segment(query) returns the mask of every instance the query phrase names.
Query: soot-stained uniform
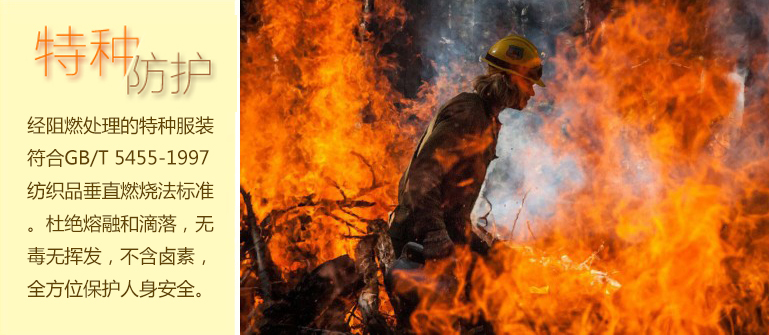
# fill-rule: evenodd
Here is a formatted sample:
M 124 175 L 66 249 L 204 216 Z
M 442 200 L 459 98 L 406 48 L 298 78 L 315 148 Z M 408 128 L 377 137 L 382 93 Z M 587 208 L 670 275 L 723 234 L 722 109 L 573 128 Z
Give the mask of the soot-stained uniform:
M 423 245 L 425 258 L 440 258 L 448 255 L 454 243 L 459 244 L 471 243 L 471 248 L 481 252 L 487 247 L 471 230 L 470 214 L 484 181 L 488 166 L 495 157 L 496 143 L 500 125 L 496 115 L 485 101 L 477 93 L 461 93 L 442 106 L 421 139 L 415 151 L 410 164 L 399 182 L 398 205 L 392 215 L 389 233 L 392 239 L 395 253 L 399 256 L 405 244 L 413 241 Z

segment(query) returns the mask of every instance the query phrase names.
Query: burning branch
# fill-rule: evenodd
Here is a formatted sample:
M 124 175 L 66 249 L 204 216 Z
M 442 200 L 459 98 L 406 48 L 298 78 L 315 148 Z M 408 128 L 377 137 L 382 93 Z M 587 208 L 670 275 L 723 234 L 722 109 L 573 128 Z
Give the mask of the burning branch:
M 250 269 L 252 272 L 255 265 L 261 287 L 261 295 L 266 303 L 272 299 L 272 290 L 269 272 L 269 264 L 273 264 L 266 254 L 267 248 L 263 236 L 261 228 L 257 221 L 253 208 L 250 194 L 241 187 L 241 194 L 245 203 L 247 212 L 246 224 L 249 228 L 250 234 L 253 244 L 253 258 L 255 261 Z M 241 283 L 245 280 L 241 277 Z
M 510 234 L 510 240 L 512 240 L 514 236 L 514 231 L 520 214 L 522 210 L 527 196 L 530 191 L 531 190 L 527 190 L 524 194 L 523 199 L 522 197 L 521 203 L 519 209 L 516 214 L 513 224 Z
M 370 234 L 362 239 L 358 244 L 356 248 L 356 253 L 358 257 L 356 261 L 356 267 L 363 276 L 364 286 L 357 300 L 357 304 L 360 309 L 366 329 L 370 334 L 386 334 L 390 332 L 386 321 L 379 312 L 379 293 L 380 289 L 378 280 L 375 248 L 379 236 L 376 234 Z
M 352 151 L 352 154 L 360 159 L 363 163 L 363 164 L 367 166 L 371 174 L 371 181 L 370 186 L 360 190 L 353 198 L 357 198 L 362 196 L 384 185 L 377 180 L 375 171 L 372 165 L 368 161 L 365 157 L 358 153 Z
M 389 327 L 384 316 L 379 313 L 379 293 L 378 270 L 385 272 L 394 261 L 394 254 L 391 241 L 386 231 L 387 223 L 380 219 L 368 219 L 355 213 L 353 209 L 372 207 L 375 203 L 355 199 L 360 195 L 379 186 L 373 174 L 373 167 L 366 163 L 372 171 L 372 184 L 351 199 L 338 184 L 329 180 L 339 191 L 342 199 L 317 199 L 314 194 L 294 198 L 295 204 L 283 209 L 273 209 L 259 225 L 252 205 L 251 195 L 241 188 L 246 210 L 245 220 L 248 232 L 247 251 L 252 253 L 254 261 L 251 267 L 245 270 L 241 280 L 242 286 L 252 273 L 256 273 L 260 284 L 258 292 L 265 302 L 263 310 L 264 315 L 255 326 L 263 332 L 285 330 L 289 328 L 300 331 L 309 331 L 313 325 L 325 329 L 332 329 L 326 323 L 335 324 L 334 315 L 340 313 L 339 308 L 348 304 L 337 301 L 355 297 L 355 306 L 349 309 L 352 315 L 358 309 L 362 317 L 361 323 L 369 334 L 391 334 Z M 314 215 L 325 216 L 343 224 L 348 228 L 348 234 L 341 237 L 359 239 L 356 249 L 357 258 L 354 262 L 346 255 L 322 264 L 302 279 L 288 292 L 276 294 L 270 280 L 273 266 L 266 244 L 266 236 L 280 217 L 297 209 L 307 207 L 317 207 Z M 364 230 L 335 211 L 339 211 L 367 225 Z M 311 302 L 319 307 L 309 311 L 301 309 Z M 257 315 L 257 308 L 248 315 L 249 320 Z M 254 328 L 250 327 L 245 333 L 253 332 Z M 303 256 L 308 259 L 313 256 L 308 254 Z
M 530 221 L 528 220 L 526 221 L 527 227 L 527 228 L 532 238 L 532 239 L 536 239 L 536 238 L 532 230 L 530 225 Z

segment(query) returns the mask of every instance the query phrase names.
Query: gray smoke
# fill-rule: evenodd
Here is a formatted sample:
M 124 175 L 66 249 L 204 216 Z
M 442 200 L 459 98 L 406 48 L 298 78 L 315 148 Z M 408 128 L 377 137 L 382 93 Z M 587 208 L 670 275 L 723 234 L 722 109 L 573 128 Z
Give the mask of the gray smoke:
M 531 237 L 526 226 L 528 221 L 535 235 L 540 228 L 536 225 L 552 215 L 561 192 L 579 187 L 583 181 L 583 174 L 577 163 L 577 155 L 557 155 L 547 143 L 541 130 L 544 121 L 541 115 L 532 113 L 507 110 L 500 113 L 500 120 L 503 124 L 497 144 L 497 159 L 493 161 L 487 172 L 487 177 L 481 195 L 475 205 L 473 213 L 474 218 L 484 217 L 490 211 L 486 221 L 488 231 L 497 231 L 506 239 L 524 240 Z M 485 220 L 480 220 L 479 224 L 483 225 Z M 516 231 L 511 231 L 514 224 Z
M 417 40 L 425 57 L 432 61 L 436 77 L 454 82 L 457 87 L 468 87 L 467 83 L 486 68 L 479 58 L 499 39 L 513 33 L 525 36 L 535 44 L 545 59 L 555 54 L 555 37 L 567 30 L 581 15 L 579 1 L 557 0 L 540 1 L 500 0 L 472 0 L 468 1 L 432 1 L 419 13 L 420 31 L 424 33 Z M 474 221 L 485 215 L 489 225 L 486 229 L 491 231 L 493 223 L 507 231 L 512 228 L 524 194 L 528 195 L 517 221 L 516 236 L 524 237 L 526 221 L 532 221 L 532 230 L 537 230 L 536 223 L 552 215 L 559 193 L 569 188 L 579 187 L 583 176 L 573 156 L 558 157 L 547 144 L 540 130 L 543 123 L 542 115 L 508 110 L 501 113 L 500 120 L 503 124 L 497 146 L 497 158 L 490 166 L 481 196 L 475 204 L 473 215 Z M 555 71 L 546 61 L 544 79 L 548 80 Z M 458 68 L 470 71 L 458 75 L 452 71 Z M 440 96 L 443 102 L 451 96 Z M 425 73 L 426 78 L 433 73 Z
M 584 183 L 585 171 L 581 171 L 579 163 L 583 153 L 556 154 L 545 139 L 542 128 L 544 123 L 554 121 L 547 115 L 562 115 L 570 109 L 590 110 L 590 106 L 577 106 L 563 102 L 556 106 L 540 100 L 546 107 L 538 106 L 538 110 L 546 110 L 546 114 L 506 110 L 499 116 L 503 126 L 497 143 L 497 158 L 487 171 L 486 181 L 473 210 L 473 221 L 491 231 L 501 232 L 504 239 L 525 240 L 531 237 L 527 228 L 528 221 L 534 234 L 546 228 L 540 225 L 553 215 L 562 192 L 579 189 Z M 450 80 L 457 87 L 467 88 L 469 81 L 485 69 L 479 59 L 497 39 L 512 33 L 523 35 L 537 45 L 545 60 L 544 78 L 546 82 L 552 79 L 557 69 L 547 59 L 557 54 L 556 37 L 560 35 L 580 33 L 580 20 L 585 16 L 578 0 L 465 0 L 461 1 L 429 1 L 417 15 L 421 35 L 415 38 L 424 56 L 434 64 L 423 77 Z M 741 61 L 731 79 L 737 83 L 739 95 L 734 112 L 717 136 L 725 139 L 727 149 L 735 150 L 734 141 L 749 125 L 742 124 L 743 107 L 760 105 L 766 93 L 767 74 L 751 61 L 759 55 L 766 55 L 769 43 L 764 26 L 765 19 L 760 9 L 765 7 L 765 0 L 738 0 L 731 2 L 714 1 L 731 9 L 716 12 L 711 33 L 720 35 L 725 53 L 739 52 Z M 648 192 L 656 186 L 657 171 L 645 157 L 635 157 L 632 141 L 619 139 L 618 147 L 626 148 L 627 155 L 621 159 L 626 169 L 618 180 L 638 192 Z M 471 70 L 464 73 L 454 73 L 456 69 Z M 536 87 L 538 97 L 544 92 L 542 88 Z M 441 96 L 441 102 L 445 101 L 451 96 Z M 515 222 L 514 236 L 509 232 Z M 525 194 L 525 203 L 520 206 Z

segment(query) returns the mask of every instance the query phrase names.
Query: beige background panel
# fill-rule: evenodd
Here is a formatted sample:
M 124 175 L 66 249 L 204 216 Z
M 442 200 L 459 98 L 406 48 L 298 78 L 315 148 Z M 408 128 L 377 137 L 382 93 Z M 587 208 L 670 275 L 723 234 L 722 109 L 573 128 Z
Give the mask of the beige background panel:
M 237 297 L 238 143 L 238 30 L 237 1 L 182 2 L 58 2 L 2 1 L 0 7 L 0 151 L 3 160 L 0 166 L 0 334 L 232 334 L 237 332 L 238 301 Z M 160 59 L 175 60 L 178 51 L 184 61 L 200 55 L 212 61 L 213 76 L 194 81 L 187 95 L 171 95 L 170 77 L 173 68 L 168 63 L 163 93 L 157 94 L 146 92 L 127 96 L 122 64 L 103 63 L 103 77 L 98 76 L 98 67 L 88 65 L 96 49 L 90 45 L 96 36 L 90 30 L 109 29 L 114 34 L 122 31 L 123 25 L 127 25 L 130 37 L 140 37 L 138 53 L 144 59 L 152 52 Z M 35 135 L 26 133 L 29 116 L 164 117 L 209 116 L 214 118 L 214 135 Z M 214 184 L 214 200 L 27 200 L 27 184 L 40 181 L 119 182 L 209 182 Z M 119 280 L 122 292 L 129 279 L 137 294 L 142 280 L 192 282 L 200 298 L 28 298 L 28 287 L 35 279 L 41 282 L 75 280 L 82 281 L 96 279 Z M 58 214 L 176 215 L 177 232 L 173 234 L 151 233 L 47 233 L 45 226 L 47 216 Z M 42 63 L 33 59 L 43 53 L 34 49 L 38 31 L 48 25 L 49 35 L 65 33 L 70 25 L 75 33 L 85 34 L 80 44 L 88 44 L 86 55 L 75 78 L 65 76 L 65 71 L 53 58 L 49 64 L 49 77 L 45 77 Z M 115 150 L 156 150 L 156 155 L 168 157 L 167 150 L 210 150 L 205 165 L 175 166 L 160 163 L 152 166 L 115 165 Z M 109 150 L 105 166 L 30 167 L 26 156 L 30 149 L 53 150 Z M 38 265 L 27 262 L 27 250 L 31 248 L 99 247 L 101 265 Z M 195 249 L 194 265 L 158 266 L 127 265 L 120 261 L 123 255 L 119 248 L 138 248 L 142 251 L 147 246 L 158 252 L 168 248 L 191 247 Z M 196 233 L 196 215 L 213 215 L 215 228 L 213 233 Z

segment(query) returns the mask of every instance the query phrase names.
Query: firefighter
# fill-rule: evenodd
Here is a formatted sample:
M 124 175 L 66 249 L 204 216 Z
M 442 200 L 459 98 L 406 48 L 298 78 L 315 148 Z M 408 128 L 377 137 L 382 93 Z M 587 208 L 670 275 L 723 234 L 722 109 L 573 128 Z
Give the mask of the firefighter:
M 422 136 L 409 164 L 399 183 L 398 205 L 391 215 L 389 233 L 392 239 L 395 253 L 398 258 L 407 242 L 415 242 L 423 247 L 422 253 L 425 259 L 441 259 L 451 255 L 456 244 L 469 244 L 471 249 L 482 254 L 488 251 L 489 246 L 471 231 L 470 214 L 485 178 L 487 167 L 495 157 L 496 143 L 500 127 L 498 115 L 504 108 L 523 109 L 534 94 L 533 85 L 545 86 L 541 79 L 542 67 L 537 48 L 523 36 L 511 35 L 500 40 L 492 46 L 482 60 L 488 64 L 488 71 L 473 81 L 474 93 L 461 93 L 442 106 Z
M 396 313 L 399 330 L 407 333 L 411 329 L 410 316 L 422 298 L 415 288 L 397 289 L 399 281 L 431 281 L 422 274 L 425 261 L 449 258 L 450 263 L 455 245 L 469 245 L 471 250 L 485 256 L 490 248 L 485 241 L 472 232 L 470 214 L 485 178 L 487 168 L 495 157 L 496 143 L 501 124 L 497 115 L 505 108 L 523 110 L 534 93 L 533 85 L 545 86 L 541 79 L 542 67 L 537 48 L 523 36 L 511 35 L 502 39 L 492 46 L 482 60 L 489 64 L 487 72 L 473 80 L 474 93 L 461 93 L 441 107 L 422 136 L 409 164 L 399 183 L 398 206 L 391 214 L 389 232 L 397 259 L 385 277 L 385 285 Z M 446 275 L 434 279 L 436 291 L 432 296 L 452 296 L 457 287 L 457 281 L 449 270 Z

